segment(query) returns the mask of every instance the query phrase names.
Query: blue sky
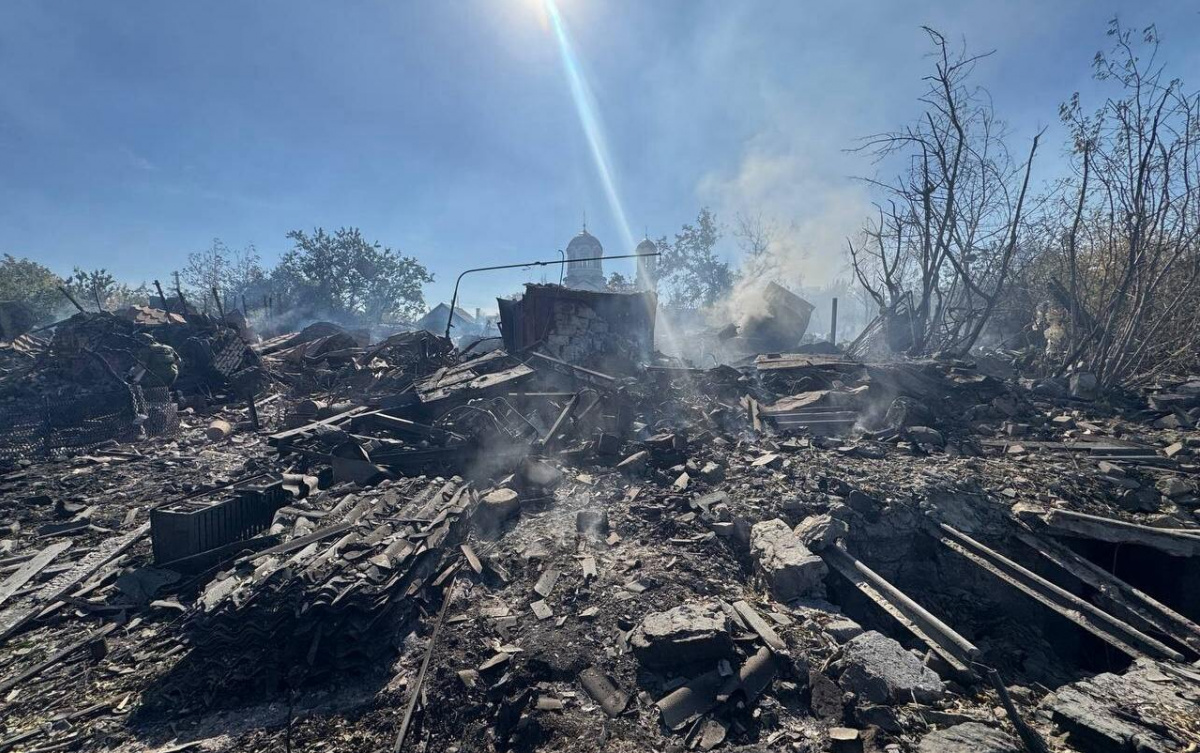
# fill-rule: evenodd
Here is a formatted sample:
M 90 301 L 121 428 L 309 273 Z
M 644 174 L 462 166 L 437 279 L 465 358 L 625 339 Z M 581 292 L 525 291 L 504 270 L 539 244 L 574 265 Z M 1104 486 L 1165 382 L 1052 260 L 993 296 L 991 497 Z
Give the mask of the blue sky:
M 448 297 L 454 278 L 465 267 L 554 257 L 578 229 L 583 215 L 610 254 L 627 253 L 579 120 L 559 50 L 539 0 L 162 2 L 5 0 L 0 6 L 0 251 L 33 258 L 64 274 L 73 266 L 104 267 L 133 282 L 164 277 L 217 236 L 234 248 L 253 242 L 269 263 L 286 250 L 288 229 L 349 225 L 426 263 L 439 279 L 426 290 L 429 303 Z M 997 50 L 977 68 L 977 82 L 989 88 L 999 114 L 1011 124 L 1018 152 L 1037 129 L 1049 125 L 1040 174 L 1053 175 L 1062 157 L 1056 107 L 1074 91 L 1099 104 L 1090 64 L 1114 13 L 1133 27 L 1157 22 L 1172 73 L 1200 86 L 1200 8 L 1191 2 L 1054 0 L 926 2 L 818 2 L 735 0 L 558 0 L 601 123 L 616 187 L 634 236 L 671 233 L 707 203 L 727 222 L 739 211 L 760 212 L 792 228 L 790 242 L 807 252 L 814 283 L 840 273 L 842 240 L 864 217 L 871 197 L 851 176 L 871 174 L 869 160 L 844 150 L 858 137 L 899 126 L 915 116 L 929 44 L 919 26 L 929 24 L 976 50 Z M 512 292 L 541 271 L 469 278 L 462 293 L 468 306 L 490 306 L 489 295 Z M 609 265 L 629 272 L 629 261 Z

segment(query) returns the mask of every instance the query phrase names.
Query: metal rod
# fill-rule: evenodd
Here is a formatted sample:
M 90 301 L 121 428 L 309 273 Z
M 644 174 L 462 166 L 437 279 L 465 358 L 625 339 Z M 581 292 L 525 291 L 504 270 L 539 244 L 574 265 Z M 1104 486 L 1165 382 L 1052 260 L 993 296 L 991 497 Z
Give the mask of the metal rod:
M 459 563 L 456 563 L 454 571 L 448 584 L 443 590 L 443 602 L 437 613 L 427 649 L 416 677 L 413 686 L 392 751 L 398 753 L 402 750 L 408 733 L 415 708 L 422 694 L 422 687 L 426 677 L 432 656 L 437 645 L 441 629 L 444 623 L 448 608 L 454 597 L 453 588 L 459 572 Z
M 1019 714 L 997 670 L 992 668 L 976 664 L 981 668 L 998 696 L 1007 715 L 1016 729 L 1025 748 L 1028 753 L 1047 753 L 1048 749 L 1045 742 Z
M 836 344 L 838 308 L 838 297 L 832 297 L 831 314 L 831 320 L 829 340 L 830 344 L 832 345 Z
M 59 290 L 82 314 L 85 310 L 65 286 L 60 285 Z
M 456 306 L 458 290 L 463 277 L 468 274 L 478 272 L 530 267 L 536 266 L 561 265 L 568 263 L 567 259 L 562 260 L 544 261 L 535 261 L 523 263 L 482 267 L 469 269 L 462 272 L 456 280 L 451 302 L 445 336 L 449 340 Z M 662 255 L 659 253 L 651 254 L 634 254 L 610 256 L 591 257 L 580 259 L 571 259 L 570 262 L 602 261 L 606 259 L 617 259 L 647 257 L 656 257 Z
M 172 274 L 174 275 L 175 289 L 181 305 L 181 314 L 186 317 L 188 310 L 188 306 L 181 287 L 180 280 L 180 276 L 178 270 Z
M 164 311 L 170 314 L 170 306 L 159 280 L 155 279 L 154 284 L 162 302 Z
M 900 607 L 905 616 L 924 630 L 943 648 L 964 662 L 979 656 L 979 649 L 952 628 L 844 549 L 835 545 L 822 551 L 822 555 L 828 558 L 838 558 L 847 566 L 861 575 L 895 604 Z
M 1068 591 L 948 525 L 941 522 L 937 527 L 951 538 L 941 537 L 942 542 L 1003 581 L 1135 659 L 1143 655 L 1182 661 L 1183 655 L 1134 627 Z

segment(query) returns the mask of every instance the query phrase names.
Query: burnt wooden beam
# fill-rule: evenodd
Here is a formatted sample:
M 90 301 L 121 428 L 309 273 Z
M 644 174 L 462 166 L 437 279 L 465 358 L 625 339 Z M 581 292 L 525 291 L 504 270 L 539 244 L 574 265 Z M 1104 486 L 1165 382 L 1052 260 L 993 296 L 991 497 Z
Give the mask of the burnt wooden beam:
M 830 568 L 845 578 L 870 600 L 896 620 L 905 630 L 935 653 L 964 679 L 973 677 L 974 673 L 968 663 L 979 655 L 979 649 L 888 581 L 839 546 L 827 546 L 819 554 Z
M 1014 510 L 1020 519 L 1055 536 L 1078 537 L 1119 544 L 1136 544 L 1156 549 L 1172 556 L 1189 557 L 1200 555 L 1200 528 L 1193 533 L 1183 529 L 1162 529 L 1074 511 L 1023 506 Z
M 1023 532 L 1016 535 L 1018 539 L 1047 560 L 1095 590 L 1098 598 L 1127 613 L 1127 618 L 1143 622 L 1143 629 L 1150 629 L 1167 636 L 1196 652 L 1200 653 L 1200 626 L 1126 582 L 1055 541 Z
M 1182 654 L 1088 602 L 1074 595 L 1017 563 L 946 524 L 938 524 L 939 537 L 942 544 L 987 572 L 1134 659 L 1146 657 L 1184 661 Z

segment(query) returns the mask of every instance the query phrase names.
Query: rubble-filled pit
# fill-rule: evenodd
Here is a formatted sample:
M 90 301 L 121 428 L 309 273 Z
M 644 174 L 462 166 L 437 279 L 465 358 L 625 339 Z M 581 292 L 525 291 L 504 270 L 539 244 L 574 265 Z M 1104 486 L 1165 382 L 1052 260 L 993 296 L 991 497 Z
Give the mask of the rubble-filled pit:
M 1115 543 L 1082 539 L 1065 539 L 1063 543 L 1086 559 L 1193 621 L 1200 621 L 1200 561 L 1193 557 L 1173 556 L 1153 548 L 1129 543 Z
M 1111 649 L 1105 642 L 970 563 L 926 532 L 912 531 L 909 549 L 899 561 L 882 561 L 871 557 L 870 549 L 858 555 L 866 563 L 980 649 L 979 663 L 998 669 L 1007 681 L 1053 689 L 1096 672 L 1118 672 L 1128 667 L 1131 659 Z M 831 599 L 853 619 L 889 635 L 923 654 L 929 650 L 844 579 L 833 573 L 829 576 Z

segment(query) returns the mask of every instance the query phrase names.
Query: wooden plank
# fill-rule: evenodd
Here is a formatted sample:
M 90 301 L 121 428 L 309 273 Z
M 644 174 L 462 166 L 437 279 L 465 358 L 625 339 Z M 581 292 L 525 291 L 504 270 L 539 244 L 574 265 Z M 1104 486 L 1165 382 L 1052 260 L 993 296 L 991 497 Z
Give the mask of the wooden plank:
M 54 604 L 82 581 L 92 575 L 107 563 L 121 554 L 149 532 L 150 526 L 148 522 L 128 533 L 110 538 L 78 561 L 68 570 L 55 577 L 39 590 L 13 603 L 0 614 L 0 643 L 2 643 L 18 629 L 48 606 Z
M 70 548 L 71 542 L 67 541 L 54 544 L 37 553 L 4 581 L 0 586 L 0 606 L 4 603 L 63 552 Z
M 39 674 L 46 669 L 58 663 L 70 655 L 92 643 L 105 637 L 117 628 L 117 623 L 111 623 L 89 633 L 83 638 L 54 653 L 44 661 L 0 683 L 0 695 L 6 694 L 20 683 Z
M 1025 506 L 1014 510 L 1021 519 L 1042 527 L 1053 535 L 1086 538 L 1113 543 L 1136 544 L 1153 548 L 1173 556 L 1188 557 L 1200 555 L 1200 536 L 1178 530 L 1160 529 L 1110 518 L 1072 511 Z
M 569 374 L 597 387 L 611 390 L 616 388 L 618 380 L 614 377 L 603 373 L 566 362 L 538 352 L 530 352 L 530 359 L 526 363 L 540 363 L 551 367 L 563 373 Z
M 557 437 L 563 430 L 564 425 L 570 418 L 575 411 L 579 404 L 582 393 L 576 393 L 570 399 L 564 407 L 555 422 L 541 442 L 543 452 L 550 452 L 557 444 Z
M 1135 659 L 1145 657 L 1182 661 L 1184 657 L 1178 652 L 1088 602 L 1083 600 L 981 543 L 945 524 L 939 524 L 942 543 L 1005 582 L 1023 592 L 1067 619 Z
M 465 438 L 451 431 L 393 416 L 382 410 L 362 414 L 352 418 L 351 425 L 357 432 L 359 424 L 368 424 L 393 431 L 410 437 L 433 438 L 440 441 L 448 438 L 461 440 Z
M 764 642 L 773 652 L 786 652 L 787 645 L 759 613 L 744 599 L 731 604 L 737 613 Z
M 273 445 L 288 442 L 297 437 L 303 435 L 320 426 L 336 423 L 356 416 L 370 410 L 365 406 L 357 406 L 346 411 L 310 423 L 303 426 L 273 434 L 268 437 L 268 442 Z
M 755 366 L 760 371 L 831 367 L 854 367 L 860 364 L 843 356 L 839 356 L 819 354 L 780 354 L 776 356 L 766 355 L 759 355 L 755 360 Z
M 468 544 L 463 543 L 460 548 L 472 570 L 477 574 L 482 574 L 483 568 L 482 563 L 472 548 Z

